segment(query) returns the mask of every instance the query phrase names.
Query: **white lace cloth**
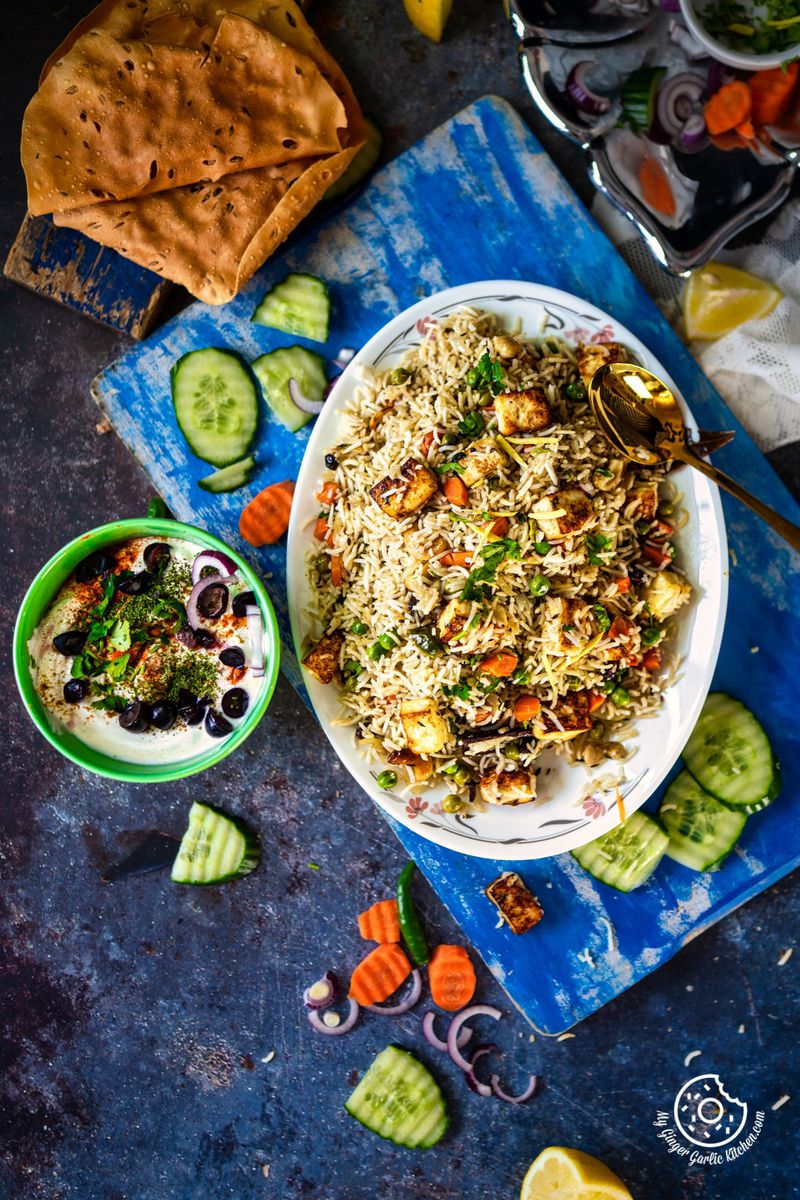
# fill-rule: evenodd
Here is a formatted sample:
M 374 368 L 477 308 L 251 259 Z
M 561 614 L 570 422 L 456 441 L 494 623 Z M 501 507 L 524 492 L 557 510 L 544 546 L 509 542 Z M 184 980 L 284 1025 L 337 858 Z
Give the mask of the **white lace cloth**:
M 764 452 L 800 439 L 800 200 L 789 201 L 780 209 L 761 242 L 733 251 L 721 251 L 716 257 L 778 285 L 784 297 L 768 317 L 747 323 L 714 343 L 690 343 L 690 349 L 739 420 Z M 656 263 L 633 225 L 599 193 L 592 204 L 593 215 L 670 321 L 680 331 L 679 297 L 684 282 L 671 276 Z

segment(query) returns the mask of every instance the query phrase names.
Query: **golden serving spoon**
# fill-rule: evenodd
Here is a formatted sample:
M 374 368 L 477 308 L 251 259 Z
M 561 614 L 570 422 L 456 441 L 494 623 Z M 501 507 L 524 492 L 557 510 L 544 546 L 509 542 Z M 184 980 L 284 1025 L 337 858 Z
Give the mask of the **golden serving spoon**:
M 635 364 L 615 363 L 603 365 L 594 375 L 588 389 L 590 403 L 600 427 L 617 450 L 627 458 L 642 465 L 652 465 L 676 459 L 697 469 L 756 513 L 796 550 L 800 553 L 800 528 L 764 504 L 736 482 L 697 454 L 695 448 L 689 444 L 682 412 L 672 391 L 653 373 Z M 717 448 L 730 438 L 725 435 L 704 434 L 695 446 L 707 450 Z

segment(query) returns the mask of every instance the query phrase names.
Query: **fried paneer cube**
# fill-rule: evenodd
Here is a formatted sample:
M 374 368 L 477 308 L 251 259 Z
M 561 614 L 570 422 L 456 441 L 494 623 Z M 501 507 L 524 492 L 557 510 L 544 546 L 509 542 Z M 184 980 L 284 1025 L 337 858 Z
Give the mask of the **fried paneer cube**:
M 656 573 L 646 588 L 644 594 L 652 616 L 657 621 L 662 621 L 673 615 L 676 611 L 690 600 L 692 592 L 691 585 L 682 577 L 673 571 L 666 569 Z
M 534 387 L 521 391 L 500 393 L 495 398 L 495 412 L 500 434 L 507 435 L 538 432 L 550 426 L 552 422 L 550 405 L 542 389 Z
M 437 629 L 440 640 L 446 643 L 452 641 L 455 637 L 463 632 L 471 610 L 471 605 L 457 598 L 450 601 L 442 611 L 437 621 Z
M 484 479 L 499 473 L 508 460 L 506 455 L 492 438 L 485 438 L 473 442 L 470 448 L 460 460 L 461 472 L 461 478 L 467 487 L 473 487 Z
M 579 372 L 584 385 L 588 388 L 594 375 L 602 366 L 612 363 L 630 361 L 630 352 L 621 344 L 617 342 L 581 344 L 577 347 L 576 354 Z
M 345 640 L 344 634 L 340 629 L 324 634 L 302 660 L 302 664 L 324 684 L 330 683 L 339 672 L 339 663 L 341 650 Z
M 448 725 L 440 715 L 435 701 L 424 698 L 404 700 L 400 706 L 400 716 L 409 749 L 417 754 L 426 755 L 438 753 L 446 744 L 449 732 Z
M 626 510 L 629 505 L 635 504 L 632 514 L 636 519 L 652 521 L 656 518 L 659 501 L 658 484 L 644 482 L 635 484 L 631 490 L 626 494 Z
M 523 934 L 539 923 L 543 916 L 543 910 L 538 900 L 516 872 L 506 872 L 488 886 L 485 890 L 485 894 L 498 909 L 505 921 L 515 934 Z
M 534 801 L 536 792 L 536 776 L 522 768 L 513 770 L 495 771 L 481 776 L 479 782 L 480 794 L 487 803 L 495 805 L 509 805 L 513 806 Z
M 370 489 L 370 495 L 383 512 L 395 519 L 400 519 L 411 514 L 424 506 L 437 491 L 438 487 L 436 475 L 427 467 L 410 457 L 400 466 L 399 477 L 395 478 L 388 476 L 381 480 Z
M 591 500 L 580 487 L 565 487 L 545 497 L 538 503 L 534 514 L 536 521 L 549 541 L 555 541 L 567 536 L 581 532 L 589 523 L 595 515 Z M 548 512 L 559 515 L 548 516 Z
M 534 719 L 532 730 L 538 741 L 554 743 L 567 741 L 589 731 L 593 723 L 589 710 L 589 695 L 585 692 L 576 692 L 560 699 L 549 707 L 554 719 L 543 709 Z

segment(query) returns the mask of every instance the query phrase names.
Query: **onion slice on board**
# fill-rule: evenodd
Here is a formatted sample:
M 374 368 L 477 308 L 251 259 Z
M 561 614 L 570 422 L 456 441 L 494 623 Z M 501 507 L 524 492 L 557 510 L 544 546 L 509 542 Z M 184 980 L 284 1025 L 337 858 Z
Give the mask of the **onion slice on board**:
M 429 1045 L 433 1048 L 446 1053 L 448 1049 L 447 1042 L 438 1037 L 435 1032 L 434 1025 L 436 1014 L 433 1010 L 429 1010 L 424 1016 L 422 1022 L 423 1033 Z M 472 1036 L 473 1030 L 463 1025 L 458 1035 L 456 1046 L 460 1049 L 468 1043 Z
M 327 971 L 322 977 L 304 991 L 303 998 L 304 1005 L 310 1009 L 321 1010 L 326 1008 L 335 1000 L 338 993 L 338 986 L 336 978 L 331 971 Z
M 458 1047 L 458 1035 L 463 1025 L 473 1017 L 484 1015 L 498 1021 L 502 1016 L 502 1012 L 494 1006 L 484 1005 L 473 1005 L 464 1009 L 453 1018 L 450 1024 L 447 1035 L 447 1050 L 454 1063 L 465 1073 L 470 1073 L 472 1069 L 472 1063 L 464 1058 Z
M 490 1078 L 491 1092 L 498 1098 L 508 1103 L 518 1105 L 523 1103 L 532 1097 L 538 1084 L 538 1077 L 534 1075 L 530 1075 L 528 1084 L 522 1093 L 515 1096 L 510 1095 L 501 1089 L 499 1082 L 499 1078 L 497 1074 L 493 1074 Z
M 337 1036 L 349 1032 L 353 1027 L 358 1019 L 360 1008 L 359 1003 L 350 997 L 349 1002 L 349 1014 L 342 1024 L 335 1026 L 329 1026 L 324 1023 L 318 1011 L 310 1010 L 307 1014 L 308 1020 L 316 1031 L 327 1036 Z
M 296 407 L 308 415 L 317 415 L 322 412 L 324 405 L 324 398 L 319 401 L 313 401 L 304 394 L 299 384 L 293 377 L 288 380 L 288 390 L 291 398 Z
M 464 1073 L 468 1086 L 479 1095 L 486 1098 L 492 1095 L 492 1089 L 490 1085 L 478 1080 L 474 1072 L 475 1065 L 482 1056 L 496 1052 L 498 1048 L 494 1043 L 485 1043 L 478 1046 L 473 1053 L 471 1060 L 471 1067 L 469 1071 Z

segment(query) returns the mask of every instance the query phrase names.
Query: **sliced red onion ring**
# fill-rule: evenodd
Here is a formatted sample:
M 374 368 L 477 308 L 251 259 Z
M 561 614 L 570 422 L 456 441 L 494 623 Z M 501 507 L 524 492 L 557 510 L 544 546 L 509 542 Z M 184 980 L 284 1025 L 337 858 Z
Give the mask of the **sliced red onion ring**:
M 424 1036 L 431 1047 L 442 1052 L 448 1052 L 447 1043 L 438 1037 L 435 1032 L 434 1025 L 436 1014 L 432 1009 L 423 1016 L 422 1027 Z M 463 1026 L 459 1033 L 456 1044 L 459 1049 L 466 1045 L 472 1037 L 473 1032 L 468 1026 Z
M 193 585 L 199 582 L 205 569 L 212 568 L 214 573 L 223 576 L 234 576 L 237 570 L 236 564 L 228 555 L 217 551 L 207 550 L 199 553 L 193 561 L 191 568 L 191 578 Z
M 352 360 L 356 354 L 356 350 L 350 347 L 344 347 L 339 350 L 333 364 L 342 371 Z
M 203 592 L 211 586 L 217 586 L 224 587 L 227 594 L 228 585 L 235 579 L 233 575 L 216 574 L 202 577 L 194 586 L 186 603 L 186 612 L 189 625 L 192 629 L 196 629 L 202 625 L 205 620 L 214 619 L 222 614 L 223 610 L 216 614 L 201 614 L 198 607 L 199 600 Z
M 247 605 L 245 610 L 251 651 L 250 660 L 251 673 L 255 677 L 262 677 L 265 672 L 264 653 L 263 620 L 260 608 L 256 605 Z
M 412 980 L 412 986 L 406 997 L 398 1003 L 390 1006 L 378 1004 L 369 1004 L 365 1006 L 368 1011 L 391 1016 L 402 1015 L 411 1009 L 418 1001 L 422 992 L 422 981 L 421 974 L 418 969 L 414 969 L 411 976 Z
M 601 115 L 609 111 L 611 104 L 610 99 L 595 92 L 589 87 L 586 77 L 590 69 L 596 64 L 590 60 L 580 62 L 574 65 L 570 71 L 567 78 L 565 88 L 566 93 L 580 111 L 596 116 Z
M 338 986 L 336 978 L 331 971 L 327 971 L 322 978 L 317 981 L 304 991 L 303 998 L 304 1005 L 309 1009 L 320 1010 L 327 1008 L 336 998 L 338 991 Z
M 336 1026 L 326 1025 L 317 1010 L 310 1010 L 307 1014 L 308 1020 L 316 1031 L 327 1036 L 337 1036 L 349 1032 L 356 1023 L 359 1015 L 360 1007 L 355 999 L 349 998 L 349 1012 L 347 1018 L 340 1024 Z
M 492 1043 L 485 1043 L 478 1046 L 473 1053 L 471 1060 L 471 1066 L 469 1071 L 464 1073 L 468 1086 L 479 1095 L 485 1098 L 491 1096 L 492 1092 L 491 1086 L 477 1079 L 474 1069 L 478 1059 L 485 1055 L 490 1054 L 497 1051 L 497 1046 Z
M 309 415 L 318 415 L 322 410 L 324 406 L 324 398 L 319 401 L 313 401 L 303 393 L 298 382 L 293 378 L 288 379 L 288 390 L 292 400 L 296 406 L 303 412 Z
M 693 114 L 688 118 L 679 135 L 679 141 L 681 148 L 687 151 L 697 150 L 706 143 L 707 133 L 707 127 L 703 116 L 699 112 Z
M 495 1007 L 487 1005 L 473 1005 L 464 1009 L 453 1018 L 450 1024 L 447 1035 L 447 1050 L 453 1062 L 465 1073 L 471 1072 L 472 1064 L 462 1056 L 458 1047 L 458 1038 L 459 1032 L 464 1024 L 473 1017 L 484 1015 L 499 1021 L 502 1015 L 501 1011 Z
M 534 1075 L 530 1075 L 528 1084 L 522 1093 L 515 1096 L 509 1094 L 502 1090 L 499 1084 L 499 1078 L 496 1073 L 490 1076 L 491 1092 L 499 1099 L 511 1104 L 519 1105 L 525 1102 L 532 1097 L 538 1084 L 538 1077 Z
M 672 139 L 680 135 L 687 121 L 696 110 L 705 92 L 706 80 L 699 74 L 686 71 L 670 77 L 659 88 L 656 100 L 656 116 L 661 127 Z

